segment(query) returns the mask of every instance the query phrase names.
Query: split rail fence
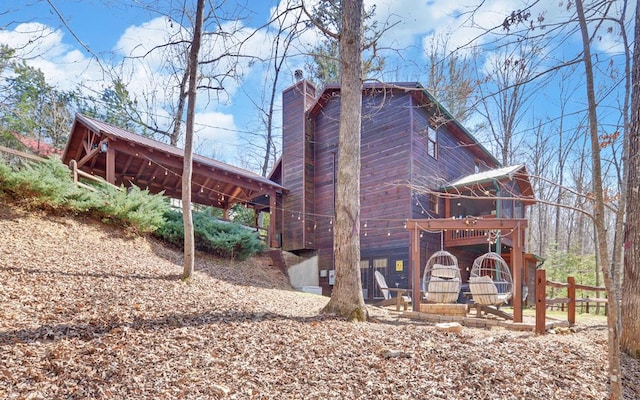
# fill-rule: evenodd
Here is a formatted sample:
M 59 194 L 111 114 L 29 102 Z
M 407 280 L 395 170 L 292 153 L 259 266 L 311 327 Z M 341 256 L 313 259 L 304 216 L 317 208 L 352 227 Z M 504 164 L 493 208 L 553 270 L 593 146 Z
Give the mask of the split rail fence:
M 576 320 L 576 306 L 579 304 L 586 304 L 588 311 L 590 303 L 604 304 L 606 314 L 606 308 L 608 300 L 605 298 L 593 298 L 589 297 L 583 298 L 577 298 L 576 294 L 576 290 L 601 292 L 606 291 L 605 287 L 577 284 L 574 276 L 569 276 L 566 283 L 550 281 L 546 279 L 546 272 L 543 268 L 536 271 L 536 317 L 535 332 L 539 334 L 544 334 L 546 330 L 546 312 L 548 307 L 557 305 L 561 305 L 563 311 L 566 304 L 567 315 L 567 319 L 570 325 L 574 325 Z M 567 297 L 561 298 L 546 298 L 546 291 L 547 287 L 567 289 Z

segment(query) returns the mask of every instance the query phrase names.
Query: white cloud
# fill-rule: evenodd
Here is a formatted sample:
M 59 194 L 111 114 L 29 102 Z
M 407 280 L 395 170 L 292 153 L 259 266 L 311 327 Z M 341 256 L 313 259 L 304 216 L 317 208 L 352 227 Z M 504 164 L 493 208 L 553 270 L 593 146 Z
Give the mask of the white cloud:
M 194 132 L 194 148 L 197 153 L 208 157 L 212 157 L 222 161 L 228 162 L 234 158 L 237 152 L 238 141 L 237 134 L 237 128 L 234 120 L 234 116 L 230 114 L 225 114 L 218 112 L 202 112 L 196 114 L 195 123 L 196 132 Z
M 80 51 L 63 43 L 64 36 L 62 32 L 40 23 L 26 23 L 17 25 L 13 30 L 0 31 L 0 43 L 7 45 L 16 50 L 16 56 L 25 59 L 30 66 L 40 69 L 45 75 L 47 83 L 62 90 L 72 90 L 81 82 L 89 86 L 97 87 L 103 76 L 101 69 L 95 61 L 87 57 Z

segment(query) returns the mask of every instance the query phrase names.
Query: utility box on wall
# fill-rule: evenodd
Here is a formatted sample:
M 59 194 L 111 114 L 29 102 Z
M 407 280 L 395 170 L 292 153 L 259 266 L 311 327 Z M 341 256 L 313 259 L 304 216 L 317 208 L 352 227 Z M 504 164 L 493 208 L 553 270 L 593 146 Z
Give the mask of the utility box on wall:
M 329 270 L 328 273 L 328 277 L 329 285 L 334 285 L 335 283 L 335 270 Z

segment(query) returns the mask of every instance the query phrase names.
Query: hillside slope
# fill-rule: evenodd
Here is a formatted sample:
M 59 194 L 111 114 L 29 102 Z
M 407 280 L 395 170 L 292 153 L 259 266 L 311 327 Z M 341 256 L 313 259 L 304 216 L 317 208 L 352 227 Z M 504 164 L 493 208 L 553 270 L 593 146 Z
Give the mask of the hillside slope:
M 218 398 L 257 399 L 460 399 L 601 399 L 606 397 L 606 329 L 601 325 L 591 325 L 574 335 L 538 337 L 532 334 L 465 328 L 460 336 L 437 332 L 432 326 L 417 324 L 375 309 L 376 322 L 354 324 L 317 314 L 328 299 L 290 290 L 285 277 L 260 258 L 244 262 L 222 261 L 199 254 L 193 282 L 180 282 L 181 254 L 152 241 L 92 221 L 29 213 L 14 207 L 0 205 L 0 398 L 71 399 L 99 398 L 118 399 L 145 398 L 213 399 Z M 638 379 L 637 363 L 626 360 L 628 380 Z M 640 392 L 628 392 L 629 398 L 636 398 Z

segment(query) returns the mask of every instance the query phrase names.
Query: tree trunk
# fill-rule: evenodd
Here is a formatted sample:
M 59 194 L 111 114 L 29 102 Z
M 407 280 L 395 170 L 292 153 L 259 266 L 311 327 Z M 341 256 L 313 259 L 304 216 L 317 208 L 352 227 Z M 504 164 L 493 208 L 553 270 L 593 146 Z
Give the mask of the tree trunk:
M 361 62 L 363 5 L 363 0 L 342 1 L 342 29 L 340 35 L 341 91 L 339 146 L 334 237 L 334 248 L 336 277 L 331 299 L 322 312 L 335 313 L 351 320 L 367 320 L 368 314 L 364 302 L 360 277 L 360 155 L 362 96 L 362 66 Z
M 592 157 L 594 208 L 594 220 L 597 236 L 597 251 L 603 274 L 603 278 L 607 292 L 609 311 L 607 315 L 608 331 L 608 347 L 609 377 L 611 392 L 611 399 L 622 400 L 622 386 L 620 340 L 620 308 L 617 300 L 619 291 L 616 287 L 613 277 L 612 265 L 608 263 L 609 257 L 605 219 L 604 199 L 600 150 L 598 131 L 597 108 L 594 85 L 589 36 L 582 0 L 576 0 L 576 7 L 582 38 L 588 105 L 589 128 Z
M 184 260 L 183 279 L 188 279 L 193 275 L 195 254 L 193 222 L 191 208 L 191 189 L 192 169 L 193 147 L 193 139 L 195 112 L 198 63 L 198 58 L 201 41 L 204 9 L 205 0 L 198 0 L 197 4 L 196 17 L 193 38 L 190 51 L 188 68 L 190 72 L 189 76 L 188 97 L 188 102 L 186 126 L 183 173 L 182 176 L 182 204 L 184 227 Z
M 621 306 L 622 326 L 621 344 L 624 351 L 636 358 L 640 358 L 640 272 L 638 256 L 640 256 L 640 46 L 635 44 L 633 54 L 631 116 L 629 129 L 624 132 L 628 135 L 629 143 L 628 167 L 626 227 L 624 243 L 625 252 L 624 265 L 624 279 L 622 285 L 622 302 Z M 635 27 L 635 43 L 640 43 L 640 11 L 636 6 Z
M 177 146 L 181 133 L 182 120 L 184 111 L 184 105 L 189 92 L 185 89 L 187 85 L 188 78 L 192 75 L 188 72 L 190 71 L 190 67 L 188 65 L 183 74 L 179 88 L 180 93 L 179 95 L 177 107 L 174 116 L 174 126 L 172 131 L 170 135 L 170 146 Z

